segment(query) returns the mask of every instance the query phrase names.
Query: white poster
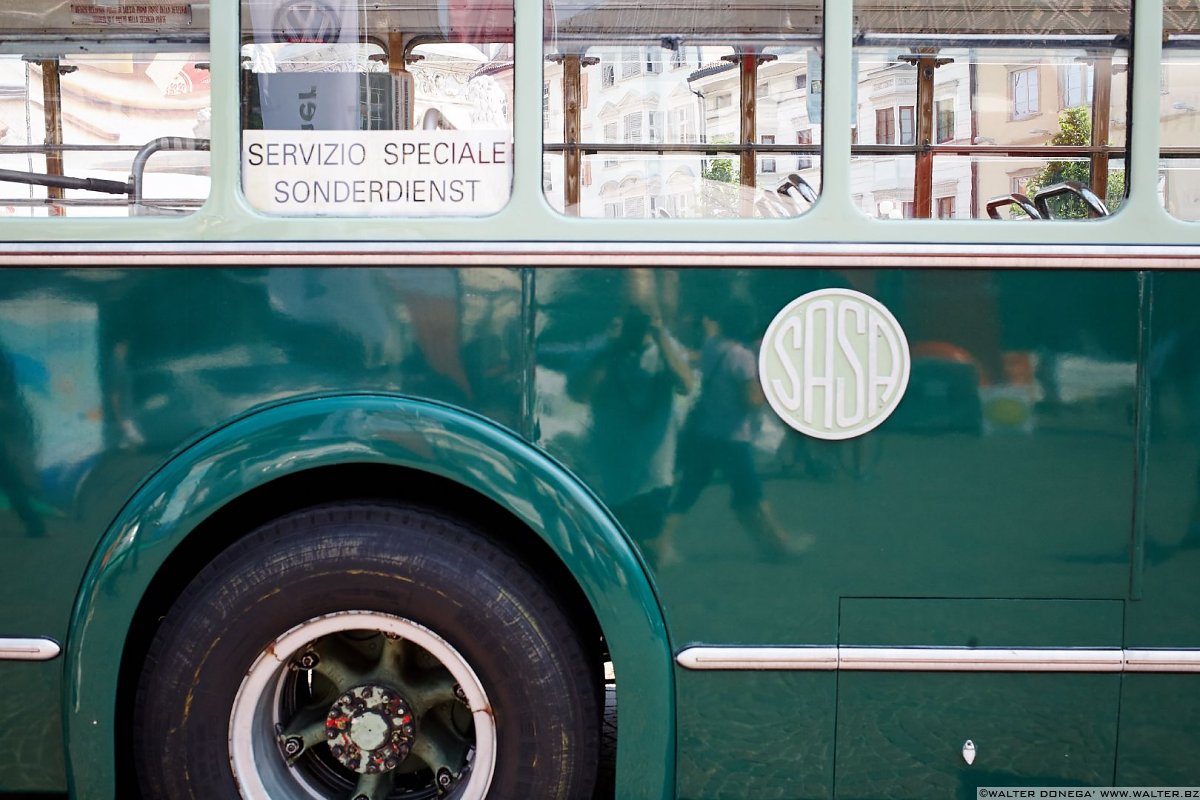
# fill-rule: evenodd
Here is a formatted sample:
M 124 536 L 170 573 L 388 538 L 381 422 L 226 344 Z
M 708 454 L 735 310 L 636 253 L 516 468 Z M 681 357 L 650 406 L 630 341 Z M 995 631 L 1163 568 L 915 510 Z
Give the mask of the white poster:
M 249 5 L 254 41 L 260 44 L 286 44 L 294 46 L 277 52 L 274 58 L 287 63 L 257 74 L 263 127 L 290 130 L 354 130 L 364 127 L 359 108 L 360 75 L 355 69 L 347 70 L 329 58 L 328 52 L 360 50 L 359 10 L 357 0 L 257 0 Z
M 249 130 L 243 132 L 243 184 L 248 201 L 258 210 L 271 214 L 293 216 L 477 216 L 495 213 L 505 205 L 512 191 L 511 132 L 507 130 L 323 131 Z
M 356 73 L 316 73 L 291 72 L 258 75 L 260 91 L 260 106 L 263 128 L 295 131 L 356 130 L 363 126 L 360 120 L 360 75 Z

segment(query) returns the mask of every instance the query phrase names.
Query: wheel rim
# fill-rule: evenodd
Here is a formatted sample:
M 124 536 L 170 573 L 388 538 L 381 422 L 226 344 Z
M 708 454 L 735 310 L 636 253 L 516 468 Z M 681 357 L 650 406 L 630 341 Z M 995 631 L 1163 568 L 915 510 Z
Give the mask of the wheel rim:
M 315 617 L 287 631 L 264 648 L 244 676 L 234 701 L 229 722 L 229 758 L 237 787 L 244 800 L 308 799 L 343 800 L 441 797 L 456 800 L 483 800 L 492 781 L 498 737 L 490 704 L 479 678 L 461 654 L 436 633 L 410 620 L 380 612 L 348 611 Z

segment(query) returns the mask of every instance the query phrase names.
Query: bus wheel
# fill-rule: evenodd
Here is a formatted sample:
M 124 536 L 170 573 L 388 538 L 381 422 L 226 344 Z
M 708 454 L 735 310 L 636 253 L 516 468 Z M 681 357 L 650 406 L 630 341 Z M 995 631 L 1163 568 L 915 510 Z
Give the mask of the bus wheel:
M 134 713 L 136 767 L 145 800 L 377 800 L 405 798 L 513 798 L 575 800 L 590 798 L 597 766 L 599 713 L 593 667 L 569 620 L 540 581 L 503 548 L 459 522 L 422 510 L 398 506 L 357 504 L 327 506 L 288 515 L 239 540 L 199 573 L 166 615 L 151 646 L 139 684 Z

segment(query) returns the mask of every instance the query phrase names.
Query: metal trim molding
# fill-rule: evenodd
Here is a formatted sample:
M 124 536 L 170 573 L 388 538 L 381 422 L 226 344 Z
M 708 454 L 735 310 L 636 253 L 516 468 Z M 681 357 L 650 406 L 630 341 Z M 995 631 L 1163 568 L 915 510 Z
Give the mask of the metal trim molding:
M 61 652 L 61 646 L 56 642 L 47 638 L 0 638 L 0 661 L 49 661 L 58 657 Z
M 838 647 L 693 647 L 679 653 L 676 660 L 680 666 L 694 670 L 837 670 L 839 658 Z
M 1200 672 L 1200 650 L 1139 649 L 1125 650 L 1125 672 Z
M 768 647 L 738 647 L 697 646 L 686 648 L 677 655 L 676 664 L 689 670 L 874 671 L 902 671 L 1057 672 L 1113 673 L 1118 672 L 1200 672 L 1200 649 L 1038 648 L 896 647 L 820 646 Z
M 1006 649 L 980 648 L 885 648 L 848 647 L 839 649 L 839 669 L 859 671 L 990 671 L 1013 672 L 1121 672 L 1125 663 L 1120 649 Z
M 1200 269 L 1200 247 L 1188 245 L 973 245 L 780 242 L 599 242 L 456 241 L 374 242 L 263 241 L 253 242 L 174 242 L 166 253 L 158 243 L 125 242 L 0 242 L 0 254 L 9 266 L 121 266 L 126 267 L 206 265 L 233 266 L 252 260 L 259 266 L 501 266 L 520 267 L 593 266 L 775 268 L 822 266 L 828 268 L 1010 269 L 1015 268 L 1148 270 L 1152 269 Z

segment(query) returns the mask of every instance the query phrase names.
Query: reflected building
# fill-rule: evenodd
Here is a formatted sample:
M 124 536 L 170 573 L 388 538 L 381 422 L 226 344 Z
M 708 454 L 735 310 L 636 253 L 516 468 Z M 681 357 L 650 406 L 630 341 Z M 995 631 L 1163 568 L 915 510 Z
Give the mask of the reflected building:
M 940 37 L 888 19 L 867 3 L 854 63 L 857 75 L 850 133 L 855 148 L 849 190 L 855 205 L 872 218 L 986 219 L 988 202 L 1066 180 L 1080 181 L 1114 208 L 1124 194 L 1128 127 L 1128 51 L 1119 10 L 1106 22 L 1115 32 L 1057 29 L 1025 41 L 1001 31 L 1025 22 L 1000 16 L 985 24 L 998 26 L 929 47 L 920 43 Z M 822 131 L 822 61 L 801 32 L 777 31 L 774 38 L 797 46 L 768 47 L 735 40 L 741 34 L 685 31 L 656 45 L 628 44 L 616 33 L 593 29 L 573 57 L 567 40 L 553 42 L 543 71 L 544 187 L 550 204 L 566 214 L 603 218 L 792 216 L 806 207 L 769 205 L 793 173 L 819 190 Z M 1171 213 L 1189 220 L 1200 216 L 1199 159 L 1186 157 L 1200 126 L 1200 78 L 1192 51 L 1168 46 L 1161 71 L 1163 164 L 1158 184 L 1162 202 Z M 935 62 L 926 132 L 919 115 L 917 62 L 923 55 Z M 1016 207 L 1000 203 L 1000 217 L 1021 216 Z M 693 149 L 702 145 L 730 145 L 729 151 Z M 931 146 L 922 179 L 920 150 Z M 756 60 L 754 71 L 742 69 L 749 52 Z M 1041 150 L 1053 146 L 1074 147 L 1074 153 Z M 578 162 L 571 165 L 572 143 L 579 143 Z M 577 58 L 576 78 L 564 64 Z M 866 29 L 877 21 L 881 32 Z
M 933 158 L 930 216 L 940 219 L 985 218 L 987 201 L 1015 193 L 1027 194 L 1049 162 L 1077 161 L 1084 176 L 1088 170 L 1088 157 L 1036 156 L 1036 148 L 1052 145 L 1062 129 L 1061 114 L 1071 108 L 1087 108 L 1088 129 L 1081 132 L 1088 140 L 1071 144 L 1090 144 L 1098 59 L 1080 51 L 1056 51 L 1051 54 L 959 48 L 939 52 L 934 84 L 931 144 L 949 149 Z M 855 144 L 917 147 L 917 69 L 914 56 L 896 51 L 864 50 L 859 52 L 859 101 L 856 108 Z M 851 190 L 856 205 L 869 216 L 885 219 L 911 218 L 919 215 L 915 202 L 916 158 L 912 155 L 855 155 Z M 1123 147 L 1126 127 L 1125 71 L 1123 62 L 1113 73 L 1106 95 L 1112 99 L 1104 115 L 1108 128 L 1107 144 Z M 1114 159 L 1112 171 L 1124 166 Z M 1120 194 L 1120 187 L 1114 187 L 1108 195 Z
M 594 46 L 581 57 L 578 142 L 582 143 L 577 207 L 568 209 L 566 160 L 552 149 L 545 155 L 543 181 L 547 198 L 558 211 L 586 217 L 633 219 L 794 215 L 799 210 L 786 202 L 767 210 L 753 204 L 772 194 L 790 172 L 802 172 L 814 187 L 819 187 L 819 159 L 810 154 L 757 153 L 753 160 L 754 178 L 743 177 L 743 165 L 736 147 L 743 134 L 741 59 L 733 47 L 717 44 L 700 46 L 664 39 L 664 46 Z M 772 48 L 756 55 L 755 111 L 756 144 L 771 146 L 820 144 L 820 124 L 809 121 L 808 60 L 804 48 Z M 562 57 L 554 55 L 545 64 L 543 90 L 545 141 L 561 146 L 570 115 L 564 112 L 570 100 Z M 695 148 L 704 145 L 730 145 L 728 152 Z
M 135 152 L 149 141 L 159 137 L 208 138 L 211 124 L 210 80 L 206 53 L 162 53 L 82 53 L 59 59 L 30 60 L 18 55 L 0 55 L 0 144 L 10 147 L 47 149 L 32 153 L 13 150 L 0 154 L 0 169 L 88 177 L 123 183 L 129 179 Z M 76 190 L 58 191 L 6 182 L 0 184 L 0 216 L 127 216 L 125 196 Z M 207 152 L 162 152 L 146 163 L 146 197 L 172 199 L 176 207 L 196 208 L 209 193 L 209 156 Z M 64 203 L 48 207 L 47 198 L 65 199 Z M 58 87 L 58 100 L 46 86 Z M 54 152 L 52 146 L 66 146 L 65 152 Z

